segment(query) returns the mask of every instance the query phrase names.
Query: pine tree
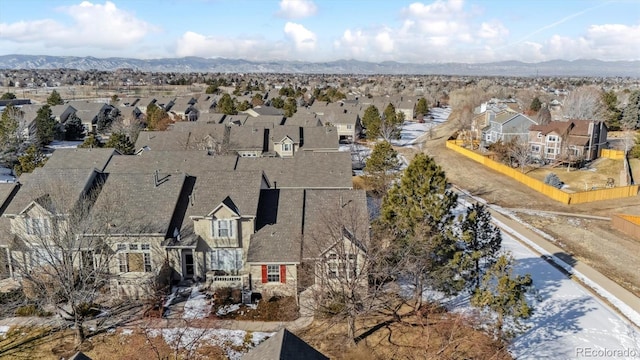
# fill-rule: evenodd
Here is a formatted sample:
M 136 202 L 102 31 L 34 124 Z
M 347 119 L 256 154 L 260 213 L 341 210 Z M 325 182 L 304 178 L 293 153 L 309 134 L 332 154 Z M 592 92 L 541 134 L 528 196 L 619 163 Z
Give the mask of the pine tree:
M 370 156 L 366 161 L 364 169 L 365 177 L 365 181 L 376 197 L 382 197 L 387 191 L 393 180 L 397 177 L 396 173 L 400 166 L 400 162 L 398 159 L 398 153 L 393 148 L 389 142 L 385 141 L 376 144 Z
M 380 133 L 381 121 L 379 110 L 374 105 L 370 105 L 365 111 L 362 120 L 362 124 L 366 131 L 366 137 L 373 140 L 379 137 Z
M 222 113 L 228 115 L 233 115 L 237 114 L 237 111 L 234 103 L 233 100 L 229 94 L 225 93 L 220 99 L 217 105 L 216 110 L 217 112 Z
M 16 99 L 16 95 L 14 93 L 10 92 L 5 92 L 0 98 L 0 100 L 9 100 Z
M 621 125 L 622 111 L 618 107 L 618 99 L 616 93 L 612 90 L 602 93 L 602 101 L 604 105 L 605 109 L 604 114 L 605 118 L 605 122 L 609 130 L 621 130 Z
M 112 134 L 109 139 L 105 145 L 105 147 L 110 148 L 114 148 L 124 155 L 129 155 L 134 153 L 135 146 L 129 139 L 127 135 L 121 132 L 117 132 Z
M 416 115 L 426 115 L 428 112 L 428 107 L 426 99 L 424 97 L 419 99 L 416 105 L 415 111 Z
M 297 106 L 295 98 L 291 97 L 289 97 L 286 101 L 284 106 L 283 108 L 285 111 L 285 117 L 291 117 L 297 110 Z
M 542 107 L 542 103 L 538 97 L 534 97 L 530 105 L 530 110 L 536 112 L 540 111 L 541 107 Z
M 393 186 L 383 200 L 380 217 L 373 226 L 379 237 L 389 239 L 393 257 L 389 260 L 393 263 L 404 263 L 403 270 L 406 275 L 411 277 L 415 288 L 416 307 L 421 306 L 422 292 L 426 285 L 449 292 L 454 291 L 450 283 L 453 275 L 450 263 L 454 256 L 456 239 L 453 233 L 453 210 L 457 204 L 457 196 L 447 188 L 447 180 L 444 172 L 433 159 L 425 154 L 418 154 L 412 161 L 404 172 L 399 183 Z
M 532 287 L 533 283 L 530 274 L 522 275 L 513 275 L 513 260 L 512 256 L 503 254 L 497 259 L 495 263 L 486 273 L 483 277 L 480 286 L 471 298 L 471 305 L 492 311 L 497 314 L 497 322 L 495 327 L 496 331 L 501 338 L 505 338 L 510 337 L 511 333 L 505 330 L 505 326 L 504 322 L 506 318 L 512 318 L 517 326 L 519 319 L 525 319 L 530 317 L 533 313 L 533 309 L 527 301 L 526 295 Z
M 18 164 L 14 168 L 14 172 L 19 176 L 24 173 L 30 173 L 38 167 L 42 167 L 45 163 L 47 159 L 45 155 L 40 152 L 39 148 L 35 145 L 30 145 L 26 150 L 24 155 L 18 157 Z
M 85 131 L 84 126 L 82 123 L 80 118 L 73 114 L 67 120 L 64 125 L 64 132 L 66 140 L 74 140 L 78 139 L 82 137 Z
M 52 114 L 51 109 L 49 105 L 44 105 L 37 111 L 37 115 L 35 120 L 36 130 L 36 141 L 38 146 L 41 147 L 47 145 L 53 141 L 55 136 L 56 121 Z
M 83 143 L 77 146 L 80 148 L 98 148 L 102 147 L 102 145 L 98 140 L 94 134 L 89 134 L 83 142 Z
M 53 90 L 50 95 L 47 99 L 47 105 L 52 106 L 65 104 L 59 93 L 55 90 Z
M 621 121 L 622 128 L 626 130 L 631 130 L 636 129 L 640 127 L 640 89 L 631 93 L 629 97 L 628 103 L 624 110 Z
M 11 163 L 15 160 L 22 141 L 22 137 L 18 130 L 20 125 L 20 120 L 24 113 L 18 108 L 9 103 L 4 109 L 0 118 L 0 160 L 4 163 Z
M 465 287 L 473 292 L 479 287 L 484 269 L 494 265 L 497 259 L 498 253 L 500 250 L 502 239 L 500 230 L 496 226 L 491 223 L 491 215 L 487 208 L 481 204 L 477 203 L 466 209 L 465 213 L 460 219 L 460 239 L 463 243 L 461 249 L 457 252 L 453 261 L 453 265 L 458 268 L 461 282 L 458 287 L 461 291 Z

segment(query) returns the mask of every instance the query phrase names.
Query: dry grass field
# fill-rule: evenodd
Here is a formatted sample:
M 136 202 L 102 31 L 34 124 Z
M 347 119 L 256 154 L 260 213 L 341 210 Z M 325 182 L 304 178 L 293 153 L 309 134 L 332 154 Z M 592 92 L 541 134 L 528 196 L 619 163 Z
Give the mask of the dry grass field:
M 578 169 L 565 166 L 561 166 L 553 168 L 546 167 L 536 168 L 526 174 L 541 181 L 550 173 L 554 173 L 569 187 L 562 190 L 570 192 L 586 191 L 595 188 L 605 188 L 608 178 L 614 179 L 615 186 L 621 186 L 620 177 L 624 165 L 622 160 L 615 160 L 604 158 L 600 158 L 591 163 L 588 169 Z

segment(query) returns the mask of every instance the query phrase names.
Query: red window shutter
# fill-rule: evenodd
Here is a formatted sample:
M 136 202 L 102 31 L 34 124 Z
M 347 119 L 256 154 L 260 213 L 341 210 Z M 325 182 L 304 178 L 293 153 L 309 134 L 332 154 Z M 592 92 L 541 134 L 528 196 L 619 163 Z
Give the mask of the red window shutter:
M 280 282 L 282 283 L 286 283 L 286 265 L 280 265 Z
M 267 273 L 267 265 L 262 265 L 262 283 L 266 283 L 268 282 Z

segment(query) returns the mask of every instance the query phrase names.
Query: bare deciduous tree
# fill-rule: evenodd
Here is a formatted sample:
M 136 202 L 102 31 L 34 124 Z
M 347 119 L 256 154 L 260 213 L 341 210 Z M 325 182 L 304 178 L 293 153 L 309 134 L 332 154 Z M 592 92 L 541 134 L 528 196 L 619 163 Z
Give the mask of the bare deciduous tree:
M 564 101 L 563 112 L 565 118 L 585 120 L 598 120 L 603 115 L 602 92 L 600 89 L 592 86 L 581 87 L 571 92 Z

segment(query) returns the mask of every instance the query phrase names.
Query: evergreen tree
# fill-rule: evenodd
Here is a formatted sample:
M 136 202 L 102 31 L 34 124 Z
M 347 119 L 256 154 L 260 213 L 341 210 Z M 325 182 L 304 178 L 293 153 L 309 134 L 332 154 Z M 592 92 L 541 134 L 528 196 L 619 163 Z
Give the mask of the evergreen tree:
M 382 197 L 387 191 L 392 182 L 397 176 L 397 171 L 400 167 L 400 162 L 398 159 L 398 154 L 393 148 L 389 142 L 385 141 L 376 144 L 370 156 L 366 161 L 364 169 L 365 177 L 365 181 L 376 197 Z
M 626 130 L 631 130 L 636 129 L 640 127 L 640 90 L 636 90 L 631 93 L 629 97 L 628 103 L 624 110 L 621 121 L 622 128 Z
M 237 114 L 237 111 L 233 100 L 229 94 L 225 93 L 220 99 L 216 107 L 216 111 L 227 115 L 233 115 Z
M 166 130 L 170 122 L 170 118 L 164 109 L 154 104 L 150 104 L 147 108 L 147 112 L 146 117 L 147 121 L 147 128 L 150 130 Z
M 415 111 L 416 115 L 426 115 L 428 112 L 428 105 L 426 99 L 423 97 L 419 99 L 416 105 Z
M 618 107 L 618 100 L 617 96 L 613 90 L 611 90 L 602 94 L 602 101 L 604 105 L 605 109 L 605 122 L 609 130 L 621 130 L 621 125 L 622 111 Z
M 20 145 L 22 141 L 22 137 L 18 130 L 23 113 L 19 108 L 15 107 L 11 104 L 9 104 L 4 109 L 0 118 L 0 161 L 4 163 L 12 163 L 16 158 Z
M 27 148 L 23 156 L 18 157 L 18 164 L 14 168 L 14 172 L 19 176 L 24 173 L 30 173 L 38 167 L 42 167 L 46 162 L 47 158 L 39 149 L 36 145 L 32 145 Z
M 285 112 L 284 116 L 287 117 L 291 117 L 297 110 L 297 106 L 295 98 L 291 97 L 289 97 L 286 101 L 284 106 L 283 108 Z
M 640 134 L 636 134 L 635 142 L 633 147 L 631 148 L 629 152 L 629 156 L 633 158 L 640 158 Z
M 401 113 L 396 112 L 396 109 L 394 105 L 390 103 L 385 110 L 383 114 L 383 118 L 381 124 L 381 134 L 386 140 L 395 139 L 399 139 L 401 135 L 401 128 L 404 121 L 404 113 L 400 112 Z
M 16 99 L 16 95 L 14 93 L 10 92 L 5 92 L 0 98 L 0 100 L 9 100 Z
M 55 90 L 53 90 L 50 95 L 47 99 L 47 105 L 52 106 L 65 104 L 59 93 Z
M 380 217 L 373 226 L 379 237 L 390 239 L 391 251 L 393 255 L 389 262 L 394 264 L 403 263 L 403 271 L 414 282 L 416 307 L 421 306 L 422 293 L 426 285 L 448 292 L 455 292 L 450 283 L 454 276 L 450 263 L 455 253 L 456 241 L 453 231 L 454 216 L 453 211 L 457 204 L 457 196 L 447 188 L 447 180 L 444 172 L 433 159 L 425 154 L 418 154 L 411 162 L 403 174 L 400 181 L 391 188 L 383 200 Z
M 530 274 L 522 275 L 513 275 L 513 258 L 509 255 L 503 255 L 497 258 L 494 264 L 485 274 L 482 279 L 480 286 L 472 296 L 470 301 L 472 305 L 481 308 L 491 310 L 497 314 L 496 331 L 501 338 L 507 338 L 511 333 L 505 330 L 504 322 L 506 318 L 512 318 L 517 325 L 519 319 L 527 318 L 531 316 L 533 312 L 533 308 L 527 302 L 526 295 L 530 290 L 533 284 Z
M 218 85 L 212 84 L 207 87 L 205 91 L 206 94 L 214 94 L 218 93 Z
M 271 106 L 275 108 L 281 109 L 283 108 L 285 104 L 284 100 L 280 97 L 276 97 L 272 99 L 271 100 Z
M 460 239 L 463 243 L 459 251 L 457 252 L 453 261 L 453 265 L 458 268 L 461 282 L 458 289 L 468 288 L 473 292 L 479 287 L 484 269 L 491 266 L 497 261 L 498 253 L 500 250 L 502 239 L 500 230 L 496 226 L 491 223 L 491 215 L 487 208 L 481 204 L 477 203 L 469 207 L 459 221 L 461 234 Z
M 42 147 L 50 143 L 54 140 L 55 135 L 56 121 L 52 114 L 51 109 L 49 105 L 44 105 L 37 111 L 37 115 L 35 120 L 36 130 L 36 141 L 38 146 Z
M 124 155 L 129 155 L 134 153 L 135 148 L 133 143 L 129 139 L 127 135 L 121 132 L 117 132 L 112 134 L 109 139 L 105 145 L 105 147 L 110 148 L 114 148 Z
M 64 125 L 65 140 L 75 140 L 83 137 L 85 130 L 84 126 L 82 123 L 80 118 L 73 114 L 67 120 Z
M 102 145 L 98 140 L 94 134 L 89 134 L 85 139 L 82 144 L 78 145 L 78 148 L 98 148 L 102 147 Z
M 379 111 L 374 105 L 370 105 L 365 111 L 362 120 L 362 124 L 366 130 L 366 137 L 369 139 L 374 140 L 380 136 L 381 119 Z
M 542 103 L 538 97 L 534 97 L 530 105 L 530 110 L 536 112 L 540 111 L 541 107 L 542 107 Z

